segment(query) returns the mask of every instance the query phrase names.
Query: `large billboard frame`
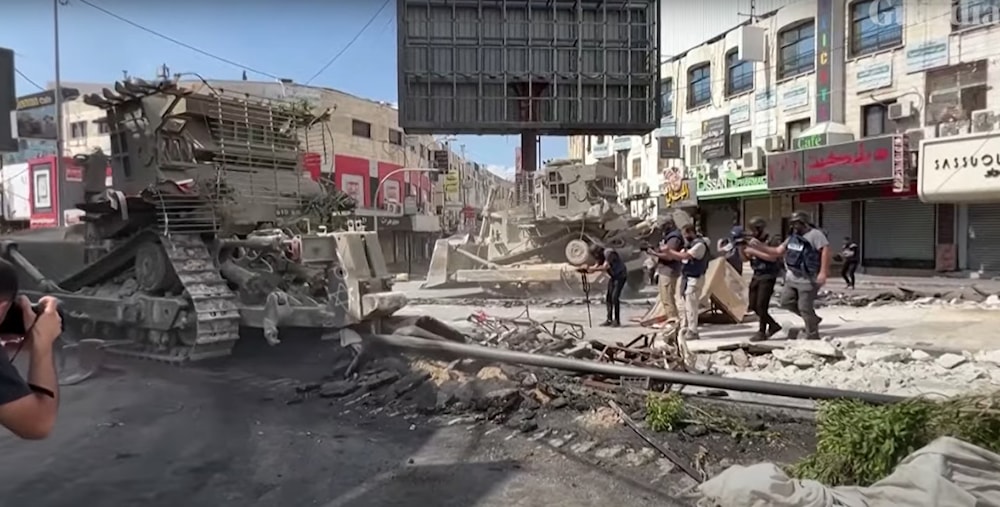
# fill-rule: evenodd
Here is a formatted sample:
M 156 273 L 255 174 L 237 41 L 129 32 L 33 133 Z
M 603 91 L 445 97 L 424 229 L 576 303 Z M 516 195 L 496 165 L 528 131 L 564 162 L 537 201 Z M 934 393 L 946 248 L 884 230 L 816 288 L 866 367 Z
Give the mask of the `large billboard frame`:
M 543 135 L 643 135 L 659 127 L 661 121 L 659 34 L 660 4 L 659 0 L 522 0 L 518 2 L 497 2 L 493 0 L 398 0 L 397 5 L 397 45 L 399 125 L 409 134 L 494 134 L 507 135 L 530 131 Z M 485 13 L 466 20 L 456 13 L 437 24 L 433 12 L 441 7 L 453 12 L 501 10 L 500 22 L 487 22 Z M 586 52 L 604 55 L 592 61 L 609 62 L 596 73 L 586 69 Z M 463 23 L 478 27 L 464 39 L 468 44 L 458 44 L 457 27 Z M 450 51 L 449 69 L 433 73 L 436 57 Z M 526 69 L 509 71 L 513 51 L 520 51 Z M 424 50 L 422 67 L 416 68 L 418 58 L 408 56 L 410 47 Z M 435 26 L 453 25 L 450 38 L 435 35 Z M 518 111 L 526 103 L 540 105 L 531 118 Z M 554 35 L 550 38 L 532 39 L 535 30 L 549 29 Z M 508 14 L 520 8 L 525 14 L 524 19 L 508 21 Z M 546 63 L 539 63 L 538 50 L 549 50 L 552 54 Z M 409 37 L 410 28 L 423 25 L 425 35 Z M 534 20 L 532 13 L 551 10 L 551 18 Z M 485 57 L 487 49 L 497 50 L 503 57 L 499 59 Z M 508 39 L 509 32 L 521 30 L 528 36 Z M 502 45 L 487 45 L 485 32 L 490 32 L 490 41 L 504 40 Z M 630 21 L 634 12 L 643 12 L 644 20 Z M 560 29 L 569 26 L 575 37 L 564 36 Z M 419 19 L 409 14 L 425 8 L 426 14 Z M 475 60 L 460 58 L 477 50 Z M 450 93 L 439 94 L 437 90 L 450 87 Z M 602 16 L 597 24 L 588 16 Z M 524 94 L 537 96 L 524 101 Z M 582 36 L 591 29 L 593 37 Z M 618 33 L 613 40 L 608 33 Z M 632 35 L 641 30 L 642 37 Z

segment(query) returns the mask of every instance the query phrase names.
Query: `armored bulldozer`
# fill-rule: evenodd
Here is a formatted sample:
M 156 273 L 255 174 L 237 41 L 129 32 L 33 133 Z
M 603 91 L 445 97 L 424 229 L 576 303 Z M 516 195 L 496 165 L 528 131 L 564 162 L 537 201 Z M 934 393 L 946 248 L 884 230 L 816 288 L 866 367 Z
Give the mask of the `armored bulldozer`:
M 333 215 L 353 205 L 343 194 L 312 179 L 304 169 L 304 146 L 310 130 L 325 119 L 305 105 L 261 99 L 208 86 L 196 91 L 172 83 L 131 80 L 84 99 L 87 104 L 105 109 L 113 147 L 109 156 L 99 152 L 77 159 L 83 173 L 80 224 L 56 229 L 31 231 L 3 239 L 3 256 L 19 268 L 31 295 L 54 294 L 62 301 L 67 336 L 104 339 L 113 353 L 171 362 L 193 361 L 229 355 L 244 328 L 261 329 L 268 342 L 275 345 L 286 330 L 311 330 L 328 336 L 346 328 L 369 331 L 407 302 L 402 294 L 393 292 L 378 240 L 371 232 L 331 232 Z M 111 188 L 105 178 L 110 165 Z
M 585 164 L 578 160 L 556 160 L 534 175 L 532 201 L 518 206 L 507 196 L 493 192 L 479 234 L 442 239 L 436 242 L 424 288 L 478 287 L 501 296 L 538 296 L 562 294 L 582 295 L 583 278 L 576 268 L 591 262 L 590 251 L 592 245 L 615 248 L 623 257 L 629 270 L 628 290 L 635 293 L 644 286 L 644 256 L 641 247 L 655 231 L 655 220 L 630 217 L 625 206 L 617 200 L 615 167 L 606 163 Z M 587 277 L 588 284 L 596 290 L 606 283 L 606 275 L 592 274 Z

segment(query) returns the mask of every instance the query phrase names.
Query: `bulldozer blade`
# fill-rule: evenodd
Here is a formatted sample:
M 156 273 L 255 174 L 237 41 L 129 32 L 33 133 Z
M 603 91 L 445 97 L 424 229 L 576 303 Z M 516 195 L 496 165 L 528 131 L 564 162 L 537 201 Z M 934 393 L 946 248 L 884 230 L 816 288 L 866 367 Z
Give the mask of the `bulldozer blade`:
M 97 375 L 104 367 L 105 344 L 104 340 L 94 339 L 86 339 L 71 343 L 65 343 L 57 349 L 56 355 L 59 380 L 59 386 L 68 386 L 77 385 Z

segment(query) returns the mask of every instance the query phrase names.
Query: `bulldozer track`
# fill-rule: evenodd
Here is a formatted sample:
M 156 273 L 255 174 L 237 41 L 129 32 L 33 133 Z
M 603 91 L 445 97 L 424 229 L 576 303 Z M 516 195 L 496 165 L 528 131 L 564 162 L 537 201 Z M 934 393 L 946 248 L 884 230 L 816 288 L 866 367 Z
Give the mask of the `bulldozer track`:
M 182 344 L 178 344 L 168 351 L 150 350 L 138 344 L 114 347 L 107 349 L 113 354 L 176 364 L 225 356 L 229 355 L 239 337 L 240 327 L 240 316 L 237 298 L 220 274 L 207 247 L 199 236 L 178 234 L 170 236 L 161 236 L 160 241 L 177 277 L 184 289 L 186 298 L 190 301 L 196 321 L 193 325 L 194 335 L 185 335 Z

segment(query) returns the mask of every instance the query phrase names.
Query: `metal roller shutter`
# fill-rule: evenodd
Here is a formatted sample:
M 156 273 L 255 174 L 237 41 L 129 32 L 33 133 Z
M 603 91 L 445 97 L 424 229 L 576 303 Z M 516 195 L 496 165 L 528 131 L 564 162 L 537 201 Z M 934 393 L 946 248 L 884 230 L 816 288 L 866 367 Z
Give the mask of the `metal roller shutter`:
M 744 211 L 743 215 L 744 225 L 748 225 L 749 220 L 755 217 L 762 217 L 767 221 L 769 231 L 775 232 L 780 228 L 782 216 L 782 212 L 780 198 L 774 197 L 775 198 L 752 199 L 748 199 L 744 201 Z
M 992 272 L 1000 272 L 1000 204 L 973 204 L 968 206 L 968 265 L 968 269 L 975 271 Z
M 935 257 L 935 205 L 923 203 L 916 199 L 884 199 L 865 202 L 864 208 L 863 247 L 863 259 L 933 261 Z
M 703 233 L 709 238 L 711 249 L 714 253 L 717 241 L 721 238 L 725 238 L 729 237 L 733 224 L 734 218 L 732 208 L 727 205 L 712 204 L 703 206 L 705 213 L 705 221 Z
M 834 252 L 840 252 L 844 243 L 843 239 L 851 235 L 851 219 L 852 201 L 835 201 L 821 204 L 820 217 L 820 228 L 824 230 L 832 246 Z M 852 240 L 858 241 L 857 237 Z

